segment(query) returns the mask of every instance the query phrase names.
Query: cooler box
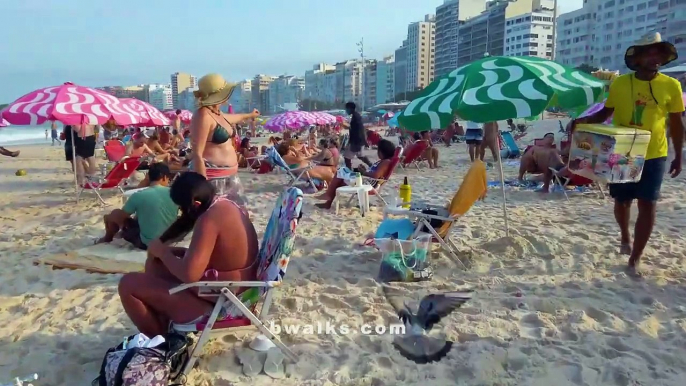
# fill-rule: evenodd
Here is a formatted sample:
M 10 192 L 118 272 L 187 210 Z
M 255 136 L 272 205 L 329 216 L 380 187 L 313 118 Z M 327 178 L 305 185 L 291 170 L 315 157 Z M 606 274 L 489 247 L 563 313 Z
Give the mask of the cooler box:
M 579 124 L 573 135 L 569 159 L 569 170 L 576 174 L 603 183 L 628 183 L 640 180 L 651 133 L 647 131 L 626 127 L 610 126 L 597 124 Z

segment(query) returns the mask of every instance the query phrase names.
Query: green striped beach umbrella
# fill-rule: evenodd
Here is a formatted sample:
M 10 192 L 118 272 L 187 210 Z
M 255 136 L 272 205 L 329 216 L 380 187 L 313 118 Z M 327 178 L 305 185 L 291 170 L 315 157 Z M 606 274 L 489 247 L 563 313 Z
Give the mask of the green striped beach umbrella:
M 412 131 L 419 131 L 445 128 L 453 119 L 455 114 L 464 120 L 482 123 L 517 118 L 527 118 L 541 114 L 549 106 L 570 109 L 582 106 L 588 106 L 601 100 L 606 84 L 592 76 L 549 60 L 533 57 L 486 57 L 455 70 L 431 83 L 399 116 L 400 126 Z

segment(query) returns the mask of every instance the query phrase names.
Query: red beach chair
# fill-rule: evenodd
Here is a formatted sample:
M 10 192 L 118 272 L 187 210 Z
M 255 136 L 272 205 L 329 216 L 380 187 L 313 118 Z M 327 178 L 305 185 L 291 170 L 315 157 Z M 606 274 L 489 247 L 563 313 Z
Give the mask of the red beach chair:
M 381 195 L 380 191 L 382 187 L 385 183 L 389 181 L 392 176 L 395 169 L 402 159 L 403 149 L 402 147 L 397 147 L 394 155 L 391 160 L 391 164 L 386 173 L 382 178 L 378 179 L 373 179 L 368 177 L 364 177 L 365 180 L 370 180 L 374 189 L 368 193 L 370 196 L 374 196 L 383 202 L 384 206 L 388 204 Z M 355 197 L 356 196 L 351 196 L 347 204 L 349 206 Z
M 429 143 L 424 140 L 417 141 L 408 148 L 407 153 L 401 158 L 400 165 L 404 168 L 411 164 L 415 166 L 419 170 L 420 168 L 420 164 L 425 161 L 421 159 L 422 155 L 427 148 L 429 148 Z
M 108 161 L 113 162 L 119 162 L 125 157 L 126 153 L 126 147 L 122 141 L 118 140 L 107 140 L 104 145 L 104 150 Z
M 132 176 L 141 163 L 140 158 L 124 158 L 114 166 L 104 177 L 97 180 L 87 179 L 85 182 L 81 184 L 81 189 L 77 196 L 77 200 L 85 190 L 92 190 L 103 205 L 105 202 L 100 194 L 101 190 L 116 189 L 123 193 L 123 187 L 127 179 Z

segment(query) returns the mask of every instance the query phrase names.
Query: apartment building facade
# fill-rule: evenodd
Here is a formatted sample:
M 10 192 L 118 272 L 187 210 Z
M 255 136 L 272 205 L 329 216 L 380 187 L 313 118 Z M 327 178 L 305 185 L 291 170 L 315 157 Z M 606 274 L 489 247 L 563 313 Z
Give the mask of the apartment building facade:
M 507 18 L 505 25 L 506 29 L 505 36 L 505 56 L 532 56 L 552 60 L 554 55 L 554 10 L 543 9 L 532 12 Z
M 376 98 L 374 105 L 393 101 L 395 95 L 394 91 L 395 87 L 395 59 L 393 55 L 384 58 L 377 62 L 376 77 Z
M 331 103 L 334 101 L 328 99 L 333 97 L 334 92 L 327 92 L 325 79 L 327 74 L 335 73 L 336 66 L 323 63 L 317 63 L 312 69 L 305 71 L 305 90 L 302 98 L 317 101 L 321 101 Z
M 261 112 L 265 111 L 264 112 L 268 111 L 269 101 L 269 85 L 275 78 L 275 77 L 262 74 L 258 74 L 252 79 L 251 84 L 251 105 L 249 110 L 257 109 Z
M 394 77 L 394 97 L 401 93 L 408 93 L 407 68 L 407 40 L 405 40 L 402 46 L 395 50 Z
M 435 47 L 435 15 L 426 15 L 423 21 L 412 23 L 408 26 L 407 43 L 407 55 L 406 59 L 407 67 L 407 84 L 406 89 L 410 91 L 428 86 L 433 81 L 434 77 Z
M 149 84 L 151 85 L 146 85 L 149 101 L 150 104 L 156 108 L 161 111 L 168 110 L 173 108 L 173 95 L 171 85 L 161 84 Z
M 588 6 L 568 13 L 560 15 L 557 19 L 556 50 L 555 60 L 562 64 L 575 67 L 585 64 L 591 64 L 593 61 L 593 43 L 594 35 L 592 25 L 594 17 L 594 13 Z
M 362 91 L 363 87 L 363 66 L 361 60 L 348 60 L 341 62 L 335 64 L 335 103 L 346 103 L 350 101 L 354 102 L 357 106 L 362 106 L 364 103 Z
M 182 91 L 188 88 L 197 88 L 197 77 L 187 73 L 177 72 L 171 75 L 171 86 L 173 106 L 174 108 L 178 108 L 179 103 L 178 96 Z
M 299 103 L 303 98 L 305 87 L 305 79 L 302 77 L 297 77 L 290 75 L 284 75 L 278 77 L 271 82 L 268 87 L 269 103 L 266 111 L 270 114 L 276 114 L 287 110 L 284 106 L 290 104 Z
M 435 19 L 435 63 L 434 76 L 439 77 L 457 68 L 458 60 L 458 39 L 460 22 L 479 15 L 485 8 L 485 2 L 482 0 L 444 0 L 443 4 L 436 8 Z
M 233 92 L 228 102 L 234 107 L 234 112 L 241 113 L 247 113 L 251 111 L 252 89 L 252 79 L 246 79 L 237 83 Z

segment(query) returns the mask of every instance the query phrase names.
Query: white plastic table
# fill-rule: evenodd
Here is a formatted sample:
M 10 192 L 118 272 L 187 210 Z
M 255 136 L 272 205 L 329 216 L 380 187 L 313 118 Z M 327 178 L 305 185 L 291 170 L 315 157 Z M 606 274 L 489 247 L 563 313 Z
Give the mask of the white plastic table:
M 362 217 L 364 217 L 367 212 L 369 212 L 369 195 L 368 193 L 374 189 L 371 185 L 363 185 L 357 186 L 346 186 L 338 188 L 336 191 L 335 213 L 338 214 L 339 208 L 340 198 L 342 194 L 353 195 L 351 194 L 356 194 L 358 199 L 358 203 Z

